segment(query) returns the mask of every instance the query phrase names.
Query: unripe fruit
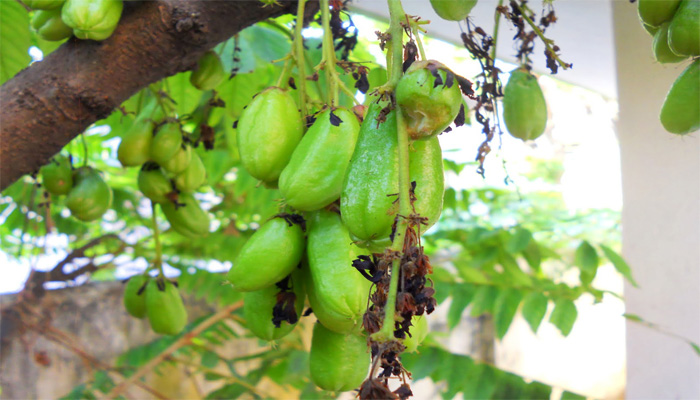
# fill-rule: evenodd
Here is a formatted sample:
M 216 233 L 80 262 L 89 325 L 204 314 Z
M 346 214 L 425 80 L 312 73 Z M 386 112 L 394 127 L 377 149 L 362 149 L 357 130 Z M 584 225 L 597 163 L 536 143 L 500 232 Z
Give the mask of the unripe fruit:
M 62 9 L 62 18 L 66 25 L 73 29 L 73 34 L 80 39 L 89 39 L 99 41 L 107 39 L 115 30 L 120 19 L 123 6 L 122 0 L 67 0 Z
M 147 275 L 142 274 L 131 277 L 125 286 L 123 300 L 125 308 L 130 315 L 137 318 L 144 318 L 146 315 L 146 301 L 145 286 L 149 279 Z
M 185 170 L 175 177 L 175 185 L 177 189 L 184 193 L 193 192 L 206 182 L 206 169 L 199 155 L 194 151 L 192 151 L 191 159 Z
M 663 23 L 671 20 L 673 17 L 681 2 L 681 0 L 638 0 L 638 14 L 641 21 L 646 24 L 652 27 L 658 27 Z
M 73 178 L 74 184 L 66 198 L 66 205 L 69 209 L 74 217 L 82 221 L 91 221 L 99 218 L 108 210 L 111 205 L 112 199 L 112 190 L 102 178 L 98 170 L 88 167 L 82 167 L 75 171 Z
M 174 190 L 171 182 L 165 175 L 161 169 L 156 163 L 149 162 L 144 164 L 139 172 L 137 180 L 139 189 L 147 198 L 156 203 L 165 203 L 169 202 L 168 194 Z
M 543 134 L 547 123 L 547 108 L 544 96 L 535 76 L 534 76 L 524 69 L 520 68 L 511 72 L 510 77 L 504 90 L 503 105 L 503 117 L 508 131 L 511 135 L 524 141 L 536 139 Z
M 161 209 L 174 230 L 184 236 L 192 238 L 205 236 L 209 233 L 210 221 L 209 214 L 201 208 L 199 203 L 193 194 L 183 193 L 179 195 L 177 205 L 171 201 L 161 202 Z
M 668 44 L 671 50 L 676 54 L 680 56 L 696 56 L 700 55 L 700 1 L 696 0 L 683 0 L 673 18 L 668 28 Z
M 298 321 L 301 317 L 303 310 L 305 297 L 303 281 L 299 270 L 292 274 L 289 283 L 293 291 L 283 293 L 280 288 L 275 285 L 256 291 L 248 292 L 243 294 L 244 305 L 243 310 L 247 328 L 258 338 L 269 341 L 280 339 L 290 333 L 296 325 L 296 322 L 291 324 L 287 321 L 280 321 L 280 327 L 276 327 L 273 321 L 273 310 L 278 301 L 279 297 L 291 296 L 293 294 L 295 299 L 293 307 Z
M 278 282 L 291 273 L 300 263 L 305 247 L 304 233 L 299 225 L 281 217 L 275 217 L 267 222 L 251 236 L 240 251 L 227 275 L 228 280 L 237 291 L 254 291 L 268 287 Z
M 331 120 L 331 111 L 327 110 L 318 115 L 316 120 L 304 136 L 294 151 L 290 161 L 280 175 L 279 184 L 280 191 L 289 205 L 300 211 L 311 211 L 319 209 L 335 201 L 340 195 L 346 170 L 355 147 L 359 130 L 359 122 L 353 113 L 345 109 L 337 109 L 332 113 L 336 119 Z M 334 125 L 332 121 L 336 121 L 338 126 Z
M 310 372 L 311 380 L 320 388 L 331 391 L 348 391 L 358 388 L 362 383 L 367 375 L 370 362 L 366 338 L 361 335 L 352 333 L 346 335 L 333 332 L 327 329 L 322 325 L 318 323 L 314 326 L 310 355 Z
M 414 62 L 408 69 L 396 88 L 396 100 L 403 114 L 409 136 L 413 139 L 427 139 L 443 132 L 455 119 L 462 104 L 461 91 L 453 73 L 446 67 L 437 61 L 429 60 Z
M 668 22 L 664 22 L 659 28 L 654 36 L 653 45 L 653 51 L 656 61 L 660 63 L 676 63 L 684 60 L 686 57 L 677 55 L 670 50 L 668 43 Z
M 243 112 L 237 126 L 238 144 L 241 161 L 245 169 L 254 177 L 269 184 L 275 184 L 291 157 L 294 150 L 301 139 L 304 131 L 304 123 L 301 115 L 293 98 L 287 91 L 275 87 L 271 87 L 258 94 Z
M 167 123 L 158 127 L 156 134 L 153 138 L 150 151 L 150 158 L 160 165 L 164 164 L 177 154 L 182 145 L 182 134 L 179 123 Z
M 478 0 L 430 0 L 431 5 L 434 10 L 441 18 L 452 21 L 460 21 L 465 19 L 476 4 Z
M 193 86 L 200 90 L 209 90 L 213 89 L 221 83 L 225 77 L 225 73 L 222 62 L 217 54 L 212 51 L 208 51 L 199 59 L 197 68 L 190 74 L 190 81 Z
M 52 41 L 60 41 L 68 38 L 72 36 L 73 30 L 65 24 L 61 18 L 61 9 L 55 9 L 51 10 L 37 10 L 32 18 L 31 23 L 32 28 L 37 32 L 39 36 L 45 40 Z
M 42 177 L 42 184 L 48 192 L 54 195 L 65 195 L 69 193 L 73 186 L 73 172 L 69 158 L 61 155 L 60 155 L 53 158 L 49 163 L 40 169 L 40 173 Z
M 148 284 L 146 290 L 146 310 L 149 322 L 153 331 L 160 334 L 173 335 L 180 333 L 187 323 L 187 311 L 184 305 L 178 289 L 173 283 L 166 280 L 159 279 Z
M 667 95 L 661 110 L 660 117 L 661 123 L 668 132 L 683 135 L 700 129 L 700 59 L 695 61 L 687 67 L 675 81 Z
M 153 123 L 144 121 L 138 118 L 124 135 L 118 149 L 118 158 L 123 167 L 140 166 L 149 160 L 153 141 Z
M 193 150 L 191 146 L 182 144 L 182 146 L 171 159 L 161 164 L 161 167 L 168 172 L 173 174 L 177 174 L 181 173 L 186 170 L 188 166 L 193 158 Z
M 22 0 L 22 2 L 32 9 L 37 10 L 50 10 L 59 9 L 64 5 L 65 0 Z

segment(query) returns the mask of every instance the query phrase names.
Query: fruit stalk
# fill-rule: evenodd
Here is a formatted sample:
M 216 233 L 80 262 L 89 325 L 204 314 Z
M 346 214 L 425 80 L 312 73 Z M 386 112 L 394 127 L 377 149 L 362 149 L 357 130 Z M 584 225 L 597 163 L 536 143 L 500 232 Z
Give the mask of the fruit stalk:
M 330 23 L 329 0 L 321 0 L 321 8 L 322 24 L 324 33 L 323 38 L 323 57 L 322 64 L 326 74 L 329 86 L 328 97 L 328 103 L 332 108 L 337 106 L 338 92 L 338 83 L 339 77 L 337 76 L 335 52 L 333 44 L 333 39 L 330 27 Z
M 307 113 L 306 100 L 306 60 L 304 51 L 302 34 L 305 6 L 306 0 L 299 0 L 298 4 L 294 37 L 294 58 L 295 58 L 299 75 L 299 82 L 296 82 L 299 96 L 299 104 L 302 116 L 306 117 Z
M 155 202 L 151 201 L 152 211 L 153 235 L 155 246 L 155 252 L 156 252 L 154 260 L 153 265 L 159 269 L 160 276 L 165 276 L 163 271 L 162 262 L 162 249 L 159 236 L 159 231 L 157 223 L 157 211 Z
M 389 51 L 387 55 L 387 67 L 389 71 L 389 78 L 387 84 L 384 85 L 384 89 L 393 90 L 397 85 L 402 75 L 403 44 L 403 34 L 404 30 L 402 24 L 406 17 L 400 0 L 388 0 L 390 16 L 390 22 L 389 33 L 391 37 Z
M 551 46 L 552 40 L 545 37 L 543 33 L 539 28 L 525 12 L 521 6 L 517 1 L 511 2 L 519 11 L 524 20 L 527 22 L 536 34 L 542 41 L 546 48 L 548 53 L 551 54 L 552 58 L 565 70 L 569 69 L 571 66 L 571 64 L 564 62 L 556 53 Z

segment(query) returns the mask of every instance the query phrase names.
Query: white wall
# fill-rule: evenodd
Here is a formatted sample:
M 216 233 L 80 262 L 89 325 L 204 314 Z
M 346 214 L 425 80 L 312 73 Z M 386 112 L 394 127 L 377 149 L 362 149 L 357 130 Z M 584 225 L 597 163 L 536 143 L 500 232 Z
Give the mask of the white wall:
M 657 324 L 671 334 L 679 335 L 695 342 L 700 343 L 700 132 L 682 138 L 665 132 L 659 122 L 658 114 L 669 87 L 688 62 L 663 66 L 654 62 L 651 53 L 651 39 L 640 26 L 633 6 L 624 0 L 613 0 L 613 9 L 618 85 L 619 119 L 617 127 L 621 151 L 623 191 L 623 254 L 632 267 L 640 288 L 625 287 L 627 312 L 640 315 L 646 320 Z M 688 344 L 677 338 L 629 321 L 627 327 L 627 399 L 700 399 L 700 359 Z

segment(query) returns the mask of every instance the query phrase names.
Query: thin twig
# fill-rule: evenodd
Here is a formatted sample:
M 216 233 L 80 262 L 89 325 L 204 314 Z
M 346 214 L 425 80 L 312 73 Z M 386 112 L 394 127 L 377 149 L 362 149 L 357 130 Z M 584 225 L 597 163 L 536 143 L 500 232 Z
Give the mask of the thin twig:
M 106 397 L 108 399 L 114 399 L 125 391 L 131 384 L 136 382 L 144 376 L 167 358 L 174 352 L 190 343 L 191 339 L 197 336 L 205 330 L 217 322 L 226 318 L 234 311 L 243 306 L 243 301 L 239 301 L 226 307 L 204 320 L 191 331 L 178 339 L 156 357 L 141 367 L 132 375 L 127 379 L 115 387 Z

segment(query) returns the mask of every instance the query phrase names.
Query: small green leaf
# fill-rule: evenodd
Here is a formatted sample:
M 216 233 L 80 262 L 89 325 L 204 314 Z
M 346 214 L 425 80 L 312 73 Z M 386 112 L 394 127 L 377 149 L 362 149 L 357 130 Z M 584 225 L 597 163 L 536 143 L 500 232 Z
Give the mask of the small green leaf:
M 215 353 L 211 351 L 206 351 L 202 354 L 201 359 L 201 363 L 203 367 L 210 368 L 210 369 L 215 367 L 219 362 L 219 356 Z
M 700 355 L 700 346 L 697 344 L 693 342 L 688 342 L 689 344 L 694 350 L 699 357 Z
M 527 247 L 522 251 L 523 256 L 527 262 L 534 271 L 540 271 L 541 264 L 542 260 L 542 255 L 538 243 L 534 239 L 529 242 Z
M 589 285 L 595 277 L 599 262 L 598 254 L 594 247 L 590 245 L 587 241 L 583 241 L 576 250 L 575 255 L 575 265 L 579 267 L 580 271 L 580 277 L 582 284 Z
M 564 337 L 569 335 L 577 317 L 577 310 L 573 301 L 566 299 L 560 299 L 555 302 L 555 306 L 550 317 L 549 321 L 557 327 L 561 332 Z
M 637 283 L 634 279 L 632 275 L 631 269 L 624 259 L 616 252 L 610 248 L 604 245 L 599 246 L 605 255 L 610 261 L 613 265 L 616 270 L 620 273 L 635 287 L 639 287 Z
M 469 284 L 457 284 L 453 287 L 452 296 L 451 295 L 452 301 L 447 315 L 448 327 L 451 331 L 460 322 L 463 311 L 467 307 L 474 297 L 476 291 L 475 287 Z
M 31 45 L 31 36 L 29 24 L 29 15 L 25 8 L 17 1 L 0 1 L 0 84 L 2 84 L 30 64 L 31 58 L 28 53 L 28 50 Z
M 521 312 L 523 316 L 528 323 L 534 333 L 536 333 L 547 311 L 548 301 L 547 297 L 540 292 L 532 292 L 526 296 L 523 302 L 523 306 Z
M 646 324 L 646 321 L 645 321 L 639 316 L 635 314 L 626 313 L 622 315 L 624 316 L 623 317 L 634 322 L 643 323 L 641 324 Z
M 526 249 L 530 242 L 532 238 L 532 233 L 528 230 L 521 227 L 516 227 L 505 246 L 505 249 L 510 253 L 514 254 L 522 251 Z
M 586 397 L 578 394 L 567 391 L 564 391 L 561 396 L 560 400 L 586 400 Z
M 473 318 L 481 315 L 487 312 L 492 312 L 495 300 L 498 294 L 498 289 L 492 286 L 480 286 L 477 290 L 472 300 L 470 314 Z
M 500 340 L 504 337 L 517 311 L 523 295 L 519 290 L 513 289 L 507 289 L 501 291 L 495 301 L 494 308 L 494 324 L 497 338 Z
M 457 202 L 456 197 L 456 192 L 455 190 L 451 188 L 447 188 L 445 191 L 444 196 L 444 201 L 443 201 L 445 210 L 446 209 L 450 209 L 454 210 L 456 207 Z
M 464 399 L 491 399 L 493 394 L 496 389 L 496 378 L 497 376 L 496 369 L 486 364 L 479 363 L 475 363 L 468 376 L 464 380 L 462 390 Z

